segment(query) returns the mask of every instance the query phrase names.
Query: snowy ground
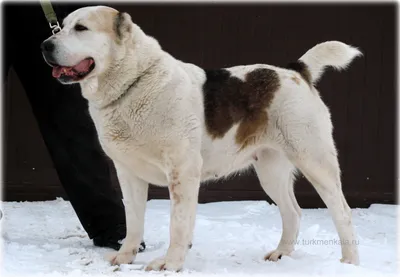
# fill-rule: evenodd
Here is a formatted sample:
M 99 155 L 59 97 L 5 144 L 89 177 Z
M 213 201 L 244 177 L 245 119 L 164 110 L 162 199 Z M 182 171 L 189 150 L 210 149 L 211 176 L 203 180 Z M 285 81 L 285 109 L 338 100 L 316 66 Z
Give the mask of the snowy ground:
M 299 237 L 300 242 L 290 257 L 284 257 L 276 263 L 263 261 L 263 255 L 277 246 L 281 232 L 281 223 L 278 208 L 265 202 L 225 202 L 199 205 L 193 246 L 188 255 L 183 272 L 177 276 L 214 274 L 227 276 L 238 275 L 258 275 L 271 276 L 308 275 L 387 276 L 398 276 L 398 266 L 396 229 L 398 206 L 390 205 L 373 205 L 368 209 L 353 209 L 354 224 L 358 234 L 361 264 L 359 267 L 340 263 L 340 246 L 334 244 L 337 238 L 332 221 L 326 209 L 304 209 Z M 103 256 L 111 250 L 93 247 L 77 219 L 68 201 L 58 200 L 47 202 L 27 202 L 23 203 L 9 202 L 2 203 L 4 216 L 2 220 L 3 252 L 1 264 L 1 276 L 123 276 L 150 275 L 169 276 L 177 273 L 149 273 L 143 271 L 143 266 L 154 258 L 164 254 L 168 246 L 169 201 L 163 200 L 149 201 L 146 217 L 145 240 L 148 246 L 145 253 L 139 254 L 134 265 L 110 266 L 105 260 Z M 312 239 L 330 241 L 330 245 L 312 245 Z

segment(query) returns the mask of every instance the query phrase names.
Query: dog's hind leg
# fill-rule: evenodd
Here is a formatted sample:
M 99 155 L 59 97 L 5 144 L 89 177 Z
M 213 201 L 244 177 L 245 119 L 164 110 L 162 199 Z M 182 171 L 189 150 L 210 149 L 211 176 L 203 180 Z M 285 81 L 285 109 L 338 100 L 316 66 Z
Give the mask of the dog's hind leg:
M 302 133 L 302 138 L 301 143 L 295 143 L 288 141 L 287 154 L 296 166 L 312 184 L 326 205 L 333 218 L 334 223 L 340 238 L 342 250 L 342 257 L 341 261 L 345 263 L 359 264 L 359 259 L 355 233 L 352 222 L 351 210 L 347 203 L 342 191 L 340 176 L 340 169 L 336 150 L 334 146 L 332 135 L 323 132 L 322 128 L 306 133 Z
M 265 257 L 266 260 L 276 261 L 283 255 L 289 255 L 294 249 L 298 234 L 299 228 L 301 211 L 294 196 L 293 190 L 294 174 L 295 168 L 285 155 L 285 153 L 270 149 L 265 149 L 257 154 L 257 161 L 254 162 L 254 166 L 262 187 L 269 196 L 278 206 L 282 219 L 282 235 L 279 243 L 277 249 L 268 253 Z
M 127 232 L 126 233 L 126 237 L 119 251 L 108 256 L 108 258 L 113 265 L 120 264 L 128 264 L 133 262 L 139 249 L 140 244 L 143 238 L 144 228 L 144 220 L 146 204 L 148 196 L 148 183 L 134 176 L 122 166 L 115 163 L 115 166 L 123 197 L 123 201 L 125 208 Z

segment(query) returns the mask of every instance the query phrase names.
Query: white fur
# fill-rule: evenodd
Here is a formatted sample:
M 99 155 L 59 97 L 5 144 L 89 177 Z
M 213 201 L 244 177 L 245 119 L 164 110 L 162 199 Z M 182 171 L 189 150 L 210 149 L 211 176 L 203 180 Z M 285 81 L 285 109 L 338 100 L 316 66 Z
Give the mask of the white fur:
M 339 70 L 341 69 L 345 69 L 355 57 L 363 55 L 357 48 L 355 48 L 338 41 L 330 41 L 328 42 L 320 43 L 305 53 L 300 59 L 302 61 L 309 66 L 312 79 L 313 79 L 314 84 L 319 80 L 322 75 L 323 71 L 326 66 L 331 66 Z
M 146 270 L 181 270 L 192 238 L 200 182 L 228 176 L 233 173 L 254 166 L 265 191 L 276 202 L 282 215 L 283 229 L 282 237 L 277 249 L 267 254 L 266 259 L 277 261 L 280 255 L 289 255 L 293 250 L 293 244 L 298 234 L 301 211 L 293 192 L 294 172 L 297 167 L 310 180 L 330 210 L 340 238 L 351 242 L 356 239 L 351 221 L 351 212 L 342 193 L 339 167 L 336 150 L 332 136 L 332 125 L 329 112 L 315 88 L 311 88 L 297 72 L 264 64 L 237 66 L 227 69 L 235 76 L 242 79 L 246 73 L 258 68 L 270 68 L 277 72 L 281 85 L 267 110 L 269 121 L 259 142 L 243 149 L 235 142 L 236 124 L 222 138 L 212 139 L 206 130 L 202 88 L 205 78 L 204 71 L 195 65 L 182 62 L 163 51 L 156 40 L 144 34 L 138 26 L 129 21 L 131 30 L 123 44 L 118 44 L 110 34 L 99 31 L 98 24 L 111 26 L 113 22 L 104 21 L 86 22 L 94 14 L 99 18 L 105 18 L 102 13 L 115 13 L 113 9 L 102 7 L 91 7 L 78 10 L 67 17 L 63 31 L 53 37 L 57 44 L 59 61 L 73 64 L 88 56 L 94 57 L 96 69 L 81 82 L 83 96 L 89 100 L 89 110 L 98 132 L 99 139 L 106 153 L 115 162 L 126 208 L 127 237 L 120 251 L 111 258 L 112 263 L 118 264 L 132 262 L 142 239 L 146 198 L 149 183 L 161 186 L 168 186 L 171 197 L 171 212 L 170 245 L 166 255 L 150 263 Z M 309 67 L 314 82 L 320 77 L 325 66 L 344 67 L 360 52 L 340 42 L 325 42 L 309 50 L 301 59 Z M 342 249 L 342 262 L 358 264 L 358 252 L 355 244 L 343 244 Z M 91 30 L 79 35 L 71 31 L 78 20 L 90 25 Z

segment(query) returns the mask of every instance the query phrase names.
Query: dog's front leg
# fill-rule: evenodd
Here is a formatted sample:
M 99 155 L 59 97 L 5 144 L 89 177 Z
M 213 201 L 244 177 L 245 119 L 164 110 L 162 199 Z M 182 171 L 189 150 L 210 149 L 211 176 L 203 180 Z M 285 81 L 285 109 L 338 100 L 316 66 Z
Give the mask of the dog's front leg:
M 166 256 L 156 259 L 149 264 L 146 268 L 147 271 L 154 270 L 161 271 L 159 270 L 178 271 L 182 269 L 187 252 L 192 239 L 195 220 L 200 182 L 200 165 L 195 165 L 187 170 L 173 169 L 171 172 L 170 177 L 169 190 L 171 201 L 170 235 L 170 244 Z
M 109 258 L 112 265 L 120 264 L 127 264 L 133 262 L 139 249 L 140 244 L 143 238 L 145 209 L 148 195 L 148 183 L 140 179 L 123 166 L 119 165 L 115 162 L 115 166 L 123 197 L 123 202 L 125 207 L 126 223 L 127 228 L 126 237 L 119 251 L 110 255 Z

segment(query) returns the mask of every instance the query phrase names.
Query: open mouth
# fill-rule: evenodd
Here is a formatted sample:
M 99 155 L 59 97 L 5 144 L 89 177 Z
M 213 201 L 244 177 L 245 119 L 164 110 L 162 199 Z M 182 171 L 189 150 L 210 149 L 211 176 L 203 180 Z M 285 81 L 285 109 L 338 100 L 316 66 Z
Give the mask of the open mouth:
M 95 63 L 93 58 L 86 58 L 74 66 L 64 66 L 53 64 L 50 65 L 53 67 L 52 74 L 52 76 L 64 82 L 79 81 L 86 77 L 86 76 L 92 72 L 95 67 Z

